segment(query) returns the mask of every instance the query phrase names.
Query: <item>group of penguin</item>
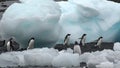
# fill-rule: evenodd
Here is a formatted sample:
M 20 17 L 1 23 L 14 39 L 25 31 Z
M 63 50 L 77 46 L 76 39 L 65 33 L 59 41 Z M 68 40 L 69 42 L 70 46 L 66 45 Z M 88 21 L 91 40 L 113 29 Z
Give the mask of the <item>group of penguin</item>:
M 24 49 L 22 47 L 21 49 L 19 43 L 16 42 L 14 38 L 10 38 L 8 41 L 4 40 L 1 42 L 3 43 L 0 47 L 5 50 L 4 52 L 17 51 L 25 50 L 32 49 L 34 48 L 34 44 L 35 40 L 33 37 L 29 40 L 28 45 L 28 47 Z
M 18 50 L 19 52 L 20 48 L 20 47 L 18 43 L 12 38 L 11 38 L 6 42 L 4 39 L 3 43 L 4 41 L 4 45 L 6 48 L 7 52 L 13 51 L 17 50 L 16 51 Z M 81 38 L 78 39 L 80 39 L 80 43 L 79 44 L 76 40 L 73 48 L 73 53 L 79 53 L 77 54 L 81 55 L 81 46 L 86 46 L 86 35 L 88 34 L 83 34 Z M 26 50 L 31 49 L 35 48 L 34 47 L 35 39 L 33 36 L 29 41 L 28 44 L 28 48 L 27 46 Z M 67 34 L 64 39 L 64 41 L 63 45 L 65 46 L 69 45 L 70 38 L 71 34 Z M 96 44 L 93 46 L 98 47 L 99 47 L 99 49 L 102 42 L 103 37 L 99 37 L 96 41 Z M 87 66 L 83 66 L 85 67 L 81 67 L 83 68 L 87 68 Z
M 83 34 L 81 38 L 77 38 L 80 39 L 80 43 L 79 44 L 76 40 L 73 48 L 74 53 L 78 53 L 80 56 L 81 52 L 81 46 L 85 46 L 86 44 L 86 38 L 87 34 Z M 63 45 L 67 46 L 68 44 L 69 46 L 69 42 L 71 34 L 67 34 L 65 37 Z M 95 47 L 99 47 L 100 48 L 102 41 L 103 37 L 99 37 L 96 41 L 95 39 L 96 43 L 94 46 Z
M 77 53 L 77 54 L 81 55 L 81 46 L 85 46 L 86 44 L 86 35 L 88 34 L 83 34 L 81 38 L 77 38 L 80 39 L 80 43 L 79 43 L 76 41 L 75 41 L 73 49 L 73 53 Z M 63 45 L 65 46 L 69 45 L 69 42 L 71 34 L 67 34 L 65 37 Z M 100 48 L 102 41 L 103 37 L 99 37 L 96 41 L 95 39 L 96 43 L 94 46 L 95 47 L 99 47 Z M 88 68 L 86 63 L 84 63 L 85 65 L 81 67 L 84 68 Z
M 10 51 L 19 50 L 20 48 L 19 44 L 12 38 L 10 38 L 6 43 L 4 39 L 3 43 L 4 41 L 4 45 L 2 46 L 5 46 L 7 51 Z M 80 39 L 80 43 L 79 44 L 76 40 L 74 46 L 73 50 L 74 48 L 74 53 L 76 53 L 76 52 L 80 54 L 81 53 L 80 49 L 81 51 L 80 46 L 85 46 L 86 42 L 86 35 L 88 34 L 83 34 L 81 38 L 78 39 Z M 33 37 L 29 40 L 28 45 L 29 46 L 25 49 L 29 50 L 27 49 L 33 49 L 34 48 L 35 38 Z M 67 46 L 68 44 L 69 46 L 69 42 L 71 34 L 67 34 L 64 39 L 64 41 L 63 45 Z M 99 37 L 96 41 L 96 44 L 93 46 L 98 47 L 99 47 L 99 49 L 102 42 L 103 37 Z

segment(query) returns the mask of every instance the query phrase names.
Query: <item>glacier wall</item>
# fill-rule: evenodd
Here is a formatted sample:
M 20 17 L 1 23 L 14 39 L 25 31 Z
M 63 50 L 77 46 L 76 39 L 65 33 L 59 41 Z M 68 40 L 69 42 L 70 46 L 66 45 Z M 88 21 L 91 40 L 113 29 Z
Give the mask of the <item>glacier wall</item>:
M 119 37 L 120 29 L 120 12 L 119 7 L 120 9 L 120 4 L 118 3 L 113 2 L 105 0 L 71 0 L 65 1 L 55 2 L 52 0 L 44 0 L 46 1 L 40 0 L 20 0 L 21 3 L 15 3 L 10 6 L 5 12 L 1 20 L 0 26 L 0 30 L 2 38 L 8 38 L 12 36 L 14 36 L 18 42 L 20 42 L 23 46 L 27 46 L 27 42 L 30 38 L 31 37 L 35 37 L 36 41 L 35 44 L 40 47 L 48 46 L 49 47 L 55 44 L 56 43 L 62 43 L 64 38 L 67 33 L 71 33 L 72 35 L 70 41 L 73 42 L 79 38 L 84 33 L 88 34 L 87 35 L 87 42 L 89 42 L 95 40 L 100 36 L 103 36 L 104 40 L 105 41 L 109 42 L 120 41 L 120 35 Z

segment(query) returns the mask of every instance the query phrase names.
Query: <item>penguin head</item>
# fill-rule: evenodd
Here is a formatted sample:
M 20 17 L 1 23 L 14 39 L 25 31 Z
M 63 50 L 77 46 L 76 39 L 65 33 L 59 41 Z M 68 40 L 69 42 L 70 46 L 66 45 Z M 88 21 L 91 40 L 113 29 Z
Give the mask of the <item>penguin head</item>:
M 31 40 L 35 40 L 35 38 L 33 37 L 31 37 L 28 42 L 29 44 Z
M 67 34 L 67 36 L 70 36 L 72 34 Z
M 78 43 L 79 42 L 75 41 L 75 45 L 78 45 Z
M 104 38 L 102 36 L 99 38 Z
M 31 40 L 34 40 L 36 38 L 32 37 L 31 36 Z
M 83 34 L 82 37 L 81 37 L 77 39 L 81 39 L 87 35 L 88 34 Z
M 97 39 L 102 39 L 103 37 L 102 36 Z
M 83 34 L 83 36 L 86 36 L 88 34 Z
M 97 39 L 98 40 L 99 40 L 103 38 L 102 36 Z
M 13 40 L 12 36 L 9 40 L 11 40 L 9 41 Z

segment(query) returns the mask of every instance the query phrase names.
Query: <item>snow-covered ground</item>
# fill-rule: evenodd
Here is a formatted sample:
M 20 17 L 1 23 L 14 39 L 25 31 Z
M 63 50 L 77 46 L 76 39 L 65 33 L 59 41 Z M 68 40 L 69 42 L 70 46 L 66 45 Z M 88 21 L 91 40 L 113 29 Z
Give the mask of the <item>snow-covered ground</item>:
M 38 48 L 30 50 L 19 52 L 12 52 L 2 53 L 0 56 L 0 65 L 1 67 L 12 66 L 47 66 L 64 67 L 70 67 L 74 66 L 75 67 L 80 66 L 80 62 L 86 62 L 88 67 L 91 68 L 118 68 L 120 67 L 119 63 L 120 65 L 120 50 L 117 49 L 120 49 L 120 43 L 118 42 L 114 44 L 114 51 L 112 50 L 107 50 L 92 52 L 91 53 L 87 52 L 80 55 L 78 54 L 73 54 L 73 50 L 69 48 L 66 50 L 59 51 L 55 49 L 51 48 Z

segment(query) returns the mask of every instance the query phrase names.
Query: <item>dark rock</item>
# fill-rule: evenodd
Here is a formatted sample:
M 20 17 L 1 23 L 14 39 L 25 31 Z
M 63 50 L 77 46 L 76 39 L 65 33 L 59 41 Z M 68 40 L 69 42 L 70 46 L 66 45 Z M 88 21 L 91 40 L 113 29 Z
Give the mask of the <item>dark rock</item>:
M 7 52 L 7 46 L 5 44 L 5 40 L 1 40 L 0 43 L 0 53 Z M 20 47 L 19 43 L 15 42 L 17 41 L 12 40 L 13 51 L 17 51 Z
M 2 7 L 8 7 L 8 6 L 3 4 L 3 5 L 0 6 Z
M 81 49 L 82 53 L 87 52 L 101 51 L 105 49 L 109 49 L 113 50 L 114 43 L 110 42 L 104 42 L 102 43 L 100 48 L 98 47 L 93 46 L 97 43 L 95 42 L 89 42 L 91 43 L 87 43 L 85 46 L 81 46 Z M 56 44 L 56 46 L 54 46 L 54 48 L 59 50 L 60 51 L 64 49 L 70 48 L 73 49 L 74 45 L 75 44 L 71 44 L 67 46 L 66 46 L 62 44 Z
M 3 12 L 7 9 L 3 9 L 1 10 L 0 11 L 1 12 Z
M 5 44 L 5 40 L 0 40 L 0 47 L 3 47 Z
M 80 67 L 83 67 L 88 65 L 84 62 L 81 62 L 80 65 Z
M 23 51 L 28 49 L 26 48 L 22 48 L 20 49 L 16 50 L 18 51 Z
M 120 3 L 120 0 L 108 0 L 111 1 L 115 2 Z
M 17 41 L 12 40 L 13 51 L 17 51 L 20 47 L 19 43 L 15 42 Z

